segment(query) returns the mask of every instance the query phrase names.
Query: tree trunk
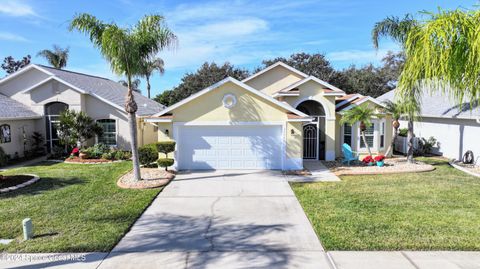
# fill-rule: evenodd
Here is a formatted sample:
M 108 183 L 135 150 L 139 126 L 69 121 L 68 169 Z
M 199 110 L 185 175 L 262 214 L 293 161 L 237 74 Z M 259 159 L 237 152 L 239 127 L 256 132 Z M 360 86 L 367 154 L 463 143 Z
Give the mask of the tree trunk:
M 372 156 L 371 150 L 368 144 L 365 136 L 365 132 L 363 131 L 361 131 L 361 136 L 364 143 L 366 147 L 370 157 L 371 156 Z
M 414 139 L 413 120 L 409 120 L 408 123 L 407 143 L 408 147 L 407 152 L 407 162 L 410 163 L 414 163 L 413 152 L 414 154 L 413 139 Z
M 399 126 L 397 124 L 397 127 L 394 127 L 394 131 L 391 144 L 390 145 L 385 154 L 385 156 L 389 156 L 390 152 L 392 152 L 392 154 L 395 146 L 395 144 L 398 134 L 398 130 Z
M 146 78 L 147 88 L 147 96 L 150 100 L 151 96 L 150 93 L 151 87 L 150 82 L 148 74 L 145 78 Z
M 128 82 L 128 91 L 126 99 L 125 109 L 128 114 L 128 119 L 131 142 L 132 157 L 133 165 L 133 172 L 135 181 L 141 180 L 140 164 L 139 162 L 137 144 L 137 133 L 136 112 L 138 108 L 133 96 L 133 91 L 131 85 L 131 80 L 129 77 Z

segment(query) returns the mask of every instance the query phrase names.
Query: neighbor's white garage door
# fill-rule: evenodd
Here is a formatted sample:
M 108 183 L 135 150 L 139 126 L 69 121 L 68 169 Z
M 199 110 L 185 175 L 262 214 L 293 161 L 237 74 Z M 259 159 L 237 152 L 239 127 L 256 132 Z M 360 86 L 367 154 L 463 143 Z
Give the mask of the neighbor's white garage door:
M 232 126 L 228 126 L 184 126 L 178 127 L 178 148 L 177 155 L 178 169 L 184 170 L 187 169 L 281 169 L 282 151 L 282 126 Z

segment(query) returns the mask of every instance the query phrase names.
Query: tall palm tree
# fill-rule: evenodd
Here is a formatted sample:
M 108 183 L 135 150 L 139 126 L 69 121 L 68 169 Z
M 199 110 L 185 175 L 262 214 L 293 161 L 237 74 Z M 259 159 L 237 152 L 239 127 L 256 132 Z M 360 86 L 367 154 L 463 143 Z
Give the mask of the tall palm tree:
M 141 80 L 139 79 L 134 79 L 131 86 L 133 91 L 140 93 L 141 93 L 140 84 L 141 84 Z M 128 82 L 124 80 L 120 80 L 117 82 L 121 84 L 125 87 L 128 87 Z
M 53 45 L 53 50 L 50 50 L 46 49 L 41 51 L 37 53 L 37 56 L 40 56 L 46 59 L 51 66 L 58 69 L 62 69 L 62 68 L 66 67 L 69 55 L 69 49 L 68 47 L 64 49 L 63 49 L 57 45 Z
M 164 72 L 164 61 L 160 58 L 156 58 L 150 59 L 144 62 L 144 66 L 142 74 L 143 77 L 145 77 L 147 85 L 147 96 L 150 100 L 151 94 L 150 96 L 151 92 L 150 78 L 153 72 L 157 71 L 162 75 Z
M 371 118 L 375 116 L 375 110 L 366 104 L 361 104 L 363 105 L 356 106 L 351 109 L 346 111 L 342 116 L 340 123 L 342 125 L 346 123 L 350 125 L 360 122 L 360 131 L 363 142 L 365 145 L 369 154 L 372 155 L 370 147 L 366 139 L 365 132 L 368 127 L 372 126 Z
M 392 127 L 393 125 L 394 131 L 392 141 L 387 150 L 385 154 L 387 156 L 393 151 L 397 137 L 398 137 L 398 130 L 400 126 L 399 120 L 400 118 L 404 113 L 404 109 L 402 104 L 398 101 L 392 101 L 388 100 L 383 102 L 385 107 L 384 111 L 392 115 Z
M 132 27 L 126 28 L 121 27 L 114 23 L 106 23 L 87 13 L 83 13 L 75 16 L 70 24 L 70 30 L 76 30 L 89 36 L 90 40 L 94 46 L 98 48 L 103 56 L 108 61 L 113 72 L 119 75 L 125 76 L 128 85 L 128 89 L 125 106 L 125 110 L 128 114 L 129 127 L 130 131 L 134 176 L 135 180 L 141 180 L 140 168 L 138 156 L 137 141 L 137 131 L 136 112 L 138 108 L 137 104 L 134 99 L 132 85 L 133 79 L 137 76 L 141 75 L 142 67 L 142 63 L 146 60 L 151 58 L 160 51 L 166 48 L 176 44 L 177 37 L 165 24 L 164 16 L 156 15 L 149 15 L 145 16 Z
M 420 23 L 409 14 L 406 14 L 404 18 L 400 19 L 399 17 L 388 17 L 383 20 L 376 23 L 372 30 L 372 41 L 375 48 L 378 49 L 380 37 L 388 37 L 395 41 L 404 49 L 406 41 L 410 32 L 418 27 Z M 417 92 L 413 89 L 410 89 L 410 94 L 405 93 L 402 99 L 409 98 L 408 102 L 405 102 L 405 105 L 410 103 L 411 107 L 405 107 L 405 109 L 410 110 L 407 114 L 408 126 L 408 130 L 407 139 L 408 143 L 407 158 L 408 162 L 412 163 L 414 162 L 413 155 L 413 141 L 414 137 L 413 120 L 415 116 L 419 111 L 420 106 L 419 103 L 420 99 L 414 97 L 411 93 Z M 406 63 L 410 60 L 406 57 Z

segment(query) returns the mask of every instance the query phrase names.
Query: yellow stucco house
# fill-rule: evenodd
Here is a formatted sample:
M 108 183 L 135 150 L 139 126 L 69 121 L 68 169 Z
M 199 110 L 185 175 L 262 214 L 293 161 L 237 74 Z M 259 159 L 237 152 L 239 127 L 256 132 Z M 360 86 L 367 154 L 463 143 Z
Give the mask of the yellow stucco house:
M 304 160 L 332 160 L 342 156 L 341 147 L 343 143 L 350 144 L 354 151 L 366 153 L 366 148 L 360 137 L 358 123 L 352 126 L 339 124 L 343 112 L 355 106 L 366 103 L 376 108 L 379 116 L 372 120 L 374 124 L 367 131 L 367 141 L 375 155 L 384 153 L 391 141 L 392 134 L 391 117 L 381 113 L 382 104 L 371 97 L 354 94 L 348 95 L 343 91 L 317 78 L 303 73 L 279 61 L 242 81 L 229 77 L 151 116 L 143 117 L 143 125 L 155 125 L 159 141 L 174 140 L 178 143 L 174 156 L 177 169 L 269 169 L 293 170 L 302 169 Z M 141 137 L 149 136 L 142 133 Z

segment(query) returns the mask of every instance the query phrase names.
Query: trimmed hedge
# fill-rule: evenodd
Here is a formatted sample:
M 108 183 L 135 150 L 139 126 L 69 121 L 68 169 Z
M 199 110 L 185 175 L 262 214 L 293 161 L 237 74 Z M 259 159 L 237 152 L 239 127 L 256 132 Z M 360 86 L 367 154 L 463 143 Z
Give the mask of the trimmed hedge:
M 175 147 L 176 143 L 175 141 L 165 141 L 161 142 L 157 142 L 156 144 L 157 150 L 159 153 L 163 153 L 166 157 L 167 156 L 169 152 L 170 153 L 175 151 Z
M 158 153 L 157 146 L 154 144 L 149 144 L 139 147 L 138 152 L 139 156 L 139 160 L 142 165 L 148 165 L 155 162 L 158 158 Z
M 168 167 L 173 165 L 174 163 L 174 159 L 170 158 L 159 158 L 157 161 L 157 162 L 160 167 L 164 167 L 165 169 L 166 172 Z

